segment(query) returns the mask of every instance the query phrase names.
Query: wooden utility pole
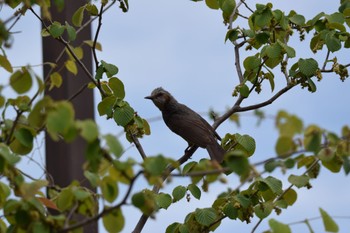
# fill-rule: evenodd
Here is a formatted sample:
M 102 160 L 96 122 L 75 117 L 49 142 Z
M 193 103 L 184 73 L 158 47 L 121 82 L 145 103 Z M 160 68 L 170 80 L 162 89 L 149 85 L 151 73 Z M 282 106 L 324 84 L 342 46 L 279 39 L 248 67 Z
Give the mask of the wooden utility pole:
M 62 141 L 56 142 L 51 140 L 50 136 L 46 136 L 46 165 L 48 172 L 52 177 L 55 184 L 64 187 L 68 185 L 74 180 L 82 181 L 85 180 L 83 174 L 82 166 L 85 161 L 84 156 L 86 148 L 86 142 L 80 138 L 69 144 Z M 63 79 L 63 83 L 61 87 L 53 90 L 46 93 L 56 100 L 66 100 L 78 91 L 88 80 L 79 66 L 77 77 L 65 69 L 60 70 Z M 93 93 L 91 89 L 86 89 L 71 101 L 75 110 L 75 115 L 77 119 L 94 119 L 94 108 Z M 81 6 L 86 4 L 86 0 L 76 0 L 72 1 L 65 1 L 65 8 L 58 12 L 53 2 L 50 10 L 53 21 L 59 21 L 63 26 L 67 20 L 70 24 L 73 13 Z M 43 62 L 55 62 L 55 61 L 64 48 L 62 44 L 56 40 L 50 37 L 43 37 Z M 79 33 L 76 40 L 73 45 L 79 45 L 85 40 L 91 40 L 91 26 L 87 26 Z M 91 50 L 86 45 L 83 49 L 84 56 L 82 61 L 92 74 L 92 55 Z M 93 223 L 88 226 L 84 227 L 84 233 L 94 233 L 98 232 L 97 223 Z M 69 56 L 65 53 L 58 63 L 56 67 L 62 67 Z M 44 78 L 47 75 L 51 68 L 48 66 L 44 66 Z M 89 186 L 87 183 L 81 185 Z

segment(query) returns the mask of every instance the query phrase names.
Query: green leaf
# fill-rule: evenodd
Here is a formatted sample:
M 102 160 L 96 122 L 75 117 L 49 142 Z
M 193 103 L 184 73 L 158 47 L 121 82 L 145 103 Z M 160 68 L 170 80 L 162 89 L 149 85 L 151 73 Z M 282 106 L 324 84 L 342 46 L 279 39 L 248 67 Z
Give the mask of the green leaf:
M 343 24 L 345 21 L 344 15 L 341 13 L 338 12 L 334 13 L 330 15 L 326 15 L 325 17 L 328 21 L 330 23 L 336 23 Z
M 235 134 L 236 139 L 239 146 L 235 148 L 241 149 L 243 148 L 245 152 L 246 152 L 248 157 L 249 157 L 254 154 L 256 148 L 256 144 L 254 138 L 253 138 L 248 135 L 241 135 L 237 133 L 238 134 Z
M 15 131 L 14 135 L 17 140 L 22 144 L 27 147 L 32 147 L 33 145 L 33 137 L 32 133 L 28 130 L 24 128 L 20 128 L 20 129 Z
M 105 97 L 98 105 L 98 111 L 100 116 L 107 115 L 109 118 L 112 115 L 113 111 L 112 112 L 115 103 L 116 101 L 116 97 L 114 96 L 108 96 L 110 97 Z
M 291 230 L 289 226 L 280 222 L 278 222 L 278 221 L 274 219 L 270 219 L 269 221 L 269 225 L 272 231 L 272 233 L 291 233 Z
M 116 208 L 118 209 L 115 209 L 110 212 L 102 217 L 103 226 L 104 226 L 108 233 L 117 233 L 122 231 L 124 227 L 125 223 L 125 219 L 122 212 L 120 208 Z
M 0 143 L 0 158 L 3 158 L 7 163 L 11 165 L 15 165 L 16 163 L 20 161 L 20 157 L 16 155 L 10 151 L 8 146 L 4 144 Z
M 337 51 L 341 49 L 341 41 L 337 38 L 335 37 L 334 32 L 331 32 L 327 33 L 327 34 L 325 38 L 325 42 L 328 49 L 332 52 L 333 52 Z
M 66 22 L 66 28 L 68 36 L 69 41 L 74 41 L 76 38 L 76 30 L 73 28 L 75 27 L 73 27 Z
M 327 162 L 331 162 L 335 156 L 336 155 L 334 150 L 332 148 L 328 147 L 324 148 L 323 148 L 318 152 L 317 156 L 322 160 L 320 161 Z
M 22 128 L 20 129 L 15 131 L 14 136 L 15 136 L 15 140 L 12 141 L 10 145 L 11 150 L 15 153 L 22 155 L 25 155 L 32 151 L 33 147 L 33 137 L 32 133 L 28 130 L 24 128 Z
M 65 101 L 61 101 L 56 103 L 56 108 L 47 113 L 47 123 L 46 125 L 48 133 L 54 138 L 52 139 L 58 139 L 56 134 L 62 134 L 63 137 L 65 135 L 72 126 L 74 118 L 74 111 L 73 107 L 71 103 Z
M 89 11 L 89 14 L 93 16 L 97 16 L 98 14 L 98 10 L 96 6 L 96 5 L 89 3 L 86 5 L 86 9 L 88 13 Z
M 50 24 L 49 31 L 53 38 L 57 38 L 61 36 L 63 33 L 65 29 L 65 27 L 60 24 L 62 23 L 60 23 L 56 21 L 52 23 L 52 24 L 51 26 Z
M 282 182 L 278 179 L 271 176 L 267 176 L 269 177 L 262 179 L 264 178 L 259 178 L 255 181 L 260 182 L 261 182 L 267 185 L 271 190 L 274 194 L 281 195 L 283 193 L 282 186 Z
M 114 111 L 113 117 L 116 123 L 119 125 L 124 127 L 133 119 L 134 115 L 134 109 L 128 105 L 125 105 L 121 107 L 117 107 Z
M 172 192 L 173 200 L 173 202 L 176 202 L 182 199 L 185 195 L 187 190 L 185 186 L 180 185 L 180 186 L 175 187 Z
M 189 184 L 187 188 L 195 198 L 199 200 L 201 196 L 201 190 L 194 184 Z
M 83 18 L 85 7 L 86 6 L 81 6 L 81 7 L 77 9 L 75 13 L 73 14 L 72 18 L 72 22 L 74 26 L 79 27 L 82 25 Z
M 305 148 L 307 151 L 311 151 L 315 153 L 318 153 L 321 148 L 322 136 L 322 132 L 323 132 L 318 126 L 314 125 L 311 125 L 307 127 L 304 132 L 304 139 L 303 143 Z
M 339 232 L 339 228 L 337 224 L 327 212 L 321 208 L 319 208 L 320 213 L 322 218 L 325 230 L 325 231 L 330 232 Z
M 239 87 L 239 90 L 242 97 L 246 98 L 248 97 L 250 93 L 249 94 L 249 89 L 247 85 L 243 84 Z
M 156 195 L 155 200 L 157 204 L 157 206 L 161 208 L 166 209 L 171 205 L 172 201 L 172 199 L 170 195 L 168 194 L 162 193 L 160 193 Z
M 305 24 L 305 17 L 302 15 L 294 14 L 296 15 L 294 15 L 288 19 L 290 20 L 290 21 L 295 24 L 301 26 Z
M 81 132 L 80 133 L 83 138 L 88 142 L 92 142 L 97 139 L 99 135 L 98 128 L 96 124 L 93 120 L 89 119 L 85 120 L 76 122 L 78 128 Z
M 62 82 L 62 76 L 57 72 L 53 72 L 50 76 L 50 85 L 49 90 L 51 90 L 55 87 L 59 88 L 62 84 L 63 80 Z
M 310 176 L 309 178 L 307 175 L 300 175 L 302 176 L 293 175 L 293 174 L 289 176 L 288 181 L 292 184 L 296 186 L 298 188 L 304 187 L 309 185 Z
M 279 40 L 277 40 L 277 42 L 283 49 L 289 58 L 294 58 L 296 56 L 296 52 L 295 52 L 294 48 L 291 47 Z
M 341 156 L 335 155 L 332 160 L 328 162 L 324 161 L 322 161 L 322 165 L 332 172 L 334 173 L 338 173 L 341 169 L 343 165 L 343 161 L 344 161 Z
M 110 134 L 108 134 L 104 136 L 104 140 L 105 139 L 110 152 L 116 156 L 116 158 L 120 158 L 124 151 L 123 147 L 117 138 L 117 137 Z
M 148 157 L 145 159 L 143 164 L 145 171 L 152 175 L 158 176 L 163 174 L 168 164 L 167 159 L 166 159 L 162 156 L 158 156 L 154 157 Z
M 260 64 L 260 58 L 259 58 L 255 56 L 250 56 L 246 58 L 243 63 L 245 69 L 248 70 L 255 70 L 259 68 Z
M 277 141 L 275 147 L 276 152 L 278 156 L 283 158 L 288 157 L 291 153 L 295 151 L 295 147 L 296 147 L 294 142 L 292 138 L 290 137 L 284 136 L 280 136 Z
M 2 67 L 7 71 L 10 73 L 14 72 L 13 71 L 12 65 L 11 64 L 7 58 L 7 57 L 0 55 L 0 67 Z
M 66 187 L 68 188 L 64 188 L 60 193 L 57 198 L 56 204 L 59 209 L 59 210 L 64 211 L 68 210 L 73 206 L 74 196 L 74 195 L 70 187 Z
M 71 60 L 68 60 L 65 62 L 65 66 L 68 71 L 75 75 L 77 75 L 78 71 L 78 69 L 76 65 L 75 61 Z
M 19 94 L 22 94 L 29 91 L 31 89 L 32 85 L 32 78 L 29 72 L 26 68 L 21 69 L 23 70 L 19 70 L 12 74 L 10 78 L 10 84 L 13 89 Z
M 194 161 L 192 161 L 188 163 L 183 167 L 182 174 L 186 174 L 190 172 L 191 172 L 191 171 L 198 163 Z
M 232 203 L 228 203 L 224 206 L 223 211 L 223 213 L 228 217 L 231 219 L 236 219 L 238 216 L 238 212 L 237 207 L 236 209 Z
M 214 208 L 206 208 L 200 209 L 198 207 L 195 211 L 195 218 L 199 224 L 206 226 L 209 226 L 216 221 L 217 217 L 217 214 Z
M 101 63 L 105 70 L 107 75 L 107 77 L 112 77 L 112 76 L 117 74 L 118 72 L 118 67 L 112 64 L 106 63 L 105 61 L 101 60 Z
M 236 29 L 231 29 L 227 31 L 225 39 L 225 43 L 228 39 L 229 40 L 232 42 L 236 41 L 238 37 L 239 33 L 238 29 L 234 28 Z
M 91 47 L 92 49 L 93 47 L 94 41 L 90 40 L 85 40 L 84 43 Z M 102 51 L 102 45 L 98 42 L 96 42 L 95 49 L 101 51 Z M 100 64 L 99 68 L 101 66 Z
M 105 176 L 102 180 L 100 185 L 102 194 L 105 200 L 106 200 L 111 203 L 116 199 L 119 193 L 119 188 L 118 190 L 117 182 L 109 176 Z
M 115 77 L 108 79 L 109 88 L 110 87 L 114 94 L 117 98 L 124 99 L 125 95 L 124 85 L 122 81 Z
M 221 0 L 220 3 L 220 8 L 222 9 L 223 13 L 223 18 L 225 22 L 228 22 L 231 15 L 233 11 L 236 6 L 236 4 L 235 0 Z
M 286 191 L 288 192 L 285 192 L 282 198 L 284 199 L 289 206 L 293 205 L 297 199 L 297 193 L 294 189 L 290 189 L 288 190 Z
M 277 43 L 267 46 L 265 51 L 267 56 L 270 58 L 281 58 L 282 52 L 282 47 Z
M 227 165 L 230 169 L 231 171 L 236 173 L 238 175 L 243 175 L 247 174 L 250 170 L 250 167 L 249 162 L 245 153 L 240 150 L 233 150 L 235 151 L 230 151 L 228 154 Z
M 48 185 L 48 181 L 46 180 L 37 180 L 30 183 L 22 183 L 20 187 L 21 193 L 24 199 L 32 199 L 37 193 L 38 195 L 39 190 Z
M 315 84 L 312 80 L 311 78 L 307 77 L 308 83 L 308 90 L 311 92 L 316 92 L 317 88 Z
M 274 207 L 272 202 L 268 202 L 264 203 L 261 203 L 257 205 L 254 207 L 254 211 L 256 215 L 258 218 L 263 219 L 269 216 L 271 213 Z
M 98 175 L 89 171 L 84 171 L 84 176 L 88 179 L 90 183 L 93 187 L 97 187 L 100 182 L 100 179 Z
M 206 5 L 210 8 L 213 9 L 219 9 L 220 5 L 219 7 L 219 3 L 218 0 L 205 0 Z
M 265 79 L 266 77 L 269 81 L 271 89 L 271 92 L 273 92 L 275 87 L 274 76 L 274 74 L 272 73 L 269 73 L 265 74 Z
M 312 58 L 308 58 L 310 59 L 299 59 L 298 63 L 299 67 L 301 73 L 308 77 L 314 76 L 318 68 L 318 64 L 316 60 Z

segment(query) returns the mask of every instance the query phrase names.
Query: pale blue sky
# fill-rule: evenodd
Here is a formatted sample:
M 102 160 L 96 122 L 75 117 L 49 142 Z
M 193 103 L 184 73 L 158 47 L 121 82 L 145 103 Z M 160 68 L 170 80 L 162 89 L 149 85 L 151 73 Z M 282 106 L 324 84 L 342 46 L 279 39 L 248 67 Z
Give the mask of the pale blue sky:
M 126 98 L 138 113 L 145 119 L 160 115 L 158 109 L 150 102 L 142 98 L 147 95 L 156 87 L 161 86 L 168 90 L 180 101 L 199 112 L 203 112 L 212 107 L 221 112 L 236 101 L 231 96 L 234 86 L 238 84 L 233 57 L 233 48 L 229 43 L 224 44 L 226 28 L 222 23 L 221 13 L 207 8 L 203 2 L 154 0 L 146 1 L 130 2 L 130 11 L 124 15 L 116 6 L 109 10 L 104 17 L 100 40 L 103 46 L 103 52 L 98 54 L 98 58 L 117 65 L 120 71 L 118 77 L 124 82 L 126 90 Z M 296 88 L 283 96 L 270 106 L 263 109 L 266 113 L 272 115 L 281 109 L 297 115 L 304 120 L 305 125 L 314 123 L 339 133 L 342 126 L 349 123 L 350 110 L 348 106 L 350 82 L 342 83 L 335 75 L 325 75 L 324 79 L 317 85 L 318 91 L 312 94 L 306 91 Z M 347 199 L 350 188 L 344 185 L 350 180 L 342 174 L 333 174 L 324 169 L 319 179 L 311 182 L 314 187 L 310 190 L 298 190 L 299 198 L 296 204 L 278 216 L 277 220 L 287 223 L 318 216 L 318 207 L 322 207 L 332 215 L 343 216 L 350 216 L 350 203 Z M 7 52 L 13 65 L 41 64 L 40 23 L 28 12 L 12 30 L 21 32 L 14 36 L 14 48 Z M 248 134 L 255 138 L 257 143 L 257 151 L 251 160 L 260 161 L 274 155 L 274 145 L 278 132 L 273 128 L 274 122 L 267 120 L 259 127 L 255 127 L 256 120 L 248 114 L 242 115 L 242 128 L 230 123 L 224 124 L 218 129 L 219 134 L 234 133 Z M 196 201 L 193 197 L 189 204 L 184 200 L 157 214 L 156 220 L 149 220 L 143 232 L 163 232 L 166 226 L 175 221 L 183 222 L 185 215 L 183 211 L 191 212 L 198 207 L 207 207 L 223 189 L 219 184 L 210 188 L 210 193 L 202 195 L 202 200 Z M 169 131 L 162 121 L 151 122 L 152 135 L 144 138 L 141 142 L 148 155 L 162 154 L 176 158 L 182 153 L 187 143 Z M 304 1 L 274 0 L 274 6 L 286 12 L 293 9 L 309 18 L 321 11 L 331 13 L 337 11 L 339 1 L 317 0 Z M 254 225 L 224 220 L 220 232 L 250 232 Z M 138 219 L 140 212 L 131 208 L 125 208 L 126 226 L 123 232 L 130 232 Z M 101 132 L 116 134 L 123 130 L 112 122 L 97 117 Z M 243 106 L 264 101 L 273 95 L 267 85 L 261 95 L 256 95 L 244 102 Z M 297 56 L 319 58 L 321 54 L 314 55 L 307 51 L 308 44 L 303 45 L 296 41 L 293 45 L 297 46 Z M 337 220 L 341 232 L 345 233 L 350 227 L 349 220 Z M 335 55 L 345 63 L 350 62 L 347 50 Z M 175 179 L 165 191 L 171 192 L 171 187 L 188 181 L 188 179 Z M 312 222 L 315 232 L 324 232 L 321 221 Z M 193 157 L 194 160 L 207 156 L 206 151 L 198 150 Z M 124 155 L 136 158 L 140 156 L 133 147 Z M 283 75 L 276 75 L 277 85 L 276 90 L 284 84 Z M 226 187 L 235 188 L 239 183 L 234 176 Z M 307 232 L 306 226 L 297 226 L 292 228 L 294 232 Z M 10 12 L 6 7 L 0 11 L 0 18 L 4 19 Z M 265 220 L 256 232 L 261 232 L 267 229 Z M 0 69 L 1 80 L 7 80 L 8 74 Z M 144 180 L 138 180 L 137 189 L 145 188 Z M 245 0 L 254 9 L 254 1 Z M 301 174 L 304 170 L 294 170 L 293 174 Z M 121 138 L 126 148 L 130 145 Z M 288 176 L 279 176 L 285 182 Z M 42 163 L 40 156 L 33 155 Z M 40 67 L 35 70 L 41 75 Z M 248 54 L 242 53 L 242 60 Z M 268 1 L 258 1 L 264 4 Z

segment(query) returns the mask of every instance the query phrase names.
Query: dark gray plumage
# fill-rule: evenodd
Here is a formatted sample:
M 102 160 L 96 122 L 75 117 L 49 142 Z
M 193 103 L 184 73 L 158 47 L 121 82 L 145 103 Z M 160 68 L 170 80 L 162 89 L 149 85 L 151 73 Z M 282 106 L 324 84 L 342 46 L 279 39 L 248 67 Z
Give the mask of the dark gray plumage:
M 223 161 L 225 150 L 218 144 L 217 139 L 221 139 L 220 137 L 207 121 L 198 114 L 189 108 L 187 106 L 177 102 L 175 98 L 168 92 L 162 88 L 156 88 L 151 94 L 151 95 L 144 98 L 152 100 L 154 104 L 158 107 L 162 114 L 164 121 L 170 130 L 177 134 L 187 141 L 191 145 L 195 145 L 204 148 L 206 148 L 212 160 L 215 160 L 219 162 Z

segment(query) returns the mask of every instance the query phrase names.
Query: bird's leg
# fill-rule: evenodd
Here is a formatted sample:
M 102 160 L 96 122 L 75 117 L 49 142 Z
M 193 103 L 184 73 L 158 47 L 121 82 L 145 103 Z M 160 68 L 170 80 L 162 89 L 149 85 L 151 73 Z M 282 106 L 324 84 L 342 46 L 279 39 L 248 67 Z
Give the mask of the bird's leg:
M 188 144 L 188 145 L 184 152 L 186 153 L 195 145 L 191 144 Z

